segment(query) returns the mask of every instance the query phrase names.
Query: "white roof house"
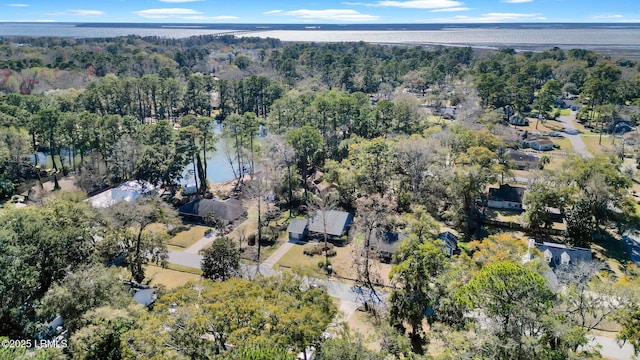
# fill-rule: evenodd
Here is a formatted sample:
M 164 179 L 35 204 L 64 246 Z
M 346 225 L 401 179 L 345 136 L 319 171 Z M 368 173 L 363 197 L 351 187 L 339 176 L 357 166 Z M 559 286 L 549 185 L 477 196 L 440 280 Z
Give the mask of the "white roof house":
M 118 186 L 105 191 L 91 197 L 88 200 L 94 208 L 106 208 L 111 206 L 120 201 L 132 201 L 141 195 L 150 193 L 155 191 L 155 187 L 150 183 L 141 181 L 128 181 Z

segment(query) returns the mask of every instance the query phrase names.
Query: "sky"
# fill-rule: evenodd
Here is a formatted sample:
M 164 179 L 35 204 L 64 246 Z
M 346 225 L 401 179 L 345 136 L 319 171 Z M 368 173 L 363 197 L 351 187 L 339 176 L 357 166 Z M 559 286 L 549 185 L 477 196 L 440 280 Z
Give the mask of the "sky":
M 0 0 L 0 21 L 106 22 L 163 23 L 342 23 L 350 24 L 359 23 L 521 23 L 525 22 L 640 23 L 640 1 L 636 0 L 417 0 L 318 0 L 314 1 L 284 0 L 113 0 L 106 1 L 51 0 Z

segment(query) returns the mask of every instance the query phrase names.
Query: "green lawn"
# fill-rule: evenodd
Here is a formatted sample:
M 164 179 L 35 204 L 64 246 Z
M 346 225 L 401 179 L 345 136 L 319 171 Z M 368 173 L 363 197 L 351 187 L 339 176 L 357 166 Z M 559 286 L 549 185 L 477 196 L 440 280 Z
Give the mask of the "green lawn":
M 608 266 L 608 267 L 618 275 L 623 275 L 625 272 L 625 267 L 630 264 L 632 264 L 630 255 L 627 247 L 620 238 L 614 237 L 607 233 L 600 238 L 594 239 L 594 243 L 591 245 L 591 249 L 596 258 L 603 260 Z
M 560 115 L 563 116 L 567 116 L 571 114 L 571 110 L 568 108 L 566 109 L 561 109 L 560 111 Z
M 559 146 L 559 151 L 566 152 L 571 153 L 569 152 L 574 152 L 574 149 L 572 145 L 570 140 L 566 138 L 550 138 L 550 139 L 554 144 L 555 145 Z
M 580 135 L 586 146 L 589 151 L 594 155 L 598 154 L 612 151 L 614 147 L 611 143 L 611 138 L 607 135 L 603 135 L 602 138 L 601 144 L 599 144 L 600 140 L 600 135 Z
M 196 275 L 200 275 L 202 274 L 202 270 L 198 268 L 194 268 L 192 267 L 179 265 L 175 264 L 167 263 L 165 268 L 172 270 L 183 273 L 187 273 Z
M 189 282 L 197 282 L 201 280 L 200 274 L 195 274 L 190 272 L 197 271 L 197 269 L 189 269 L 189 272 L 185 272 L 180 269 L 173 270 L 168 268 L 163 268 L 155 266 L 147 266 L 145 271 L 147 278 L 151 279 L 151 285 L 163 285 L 168 289 L 172 289 L 183 285 Z M 172 266 L 180 267 L 176 265 L 170 265 Z
M 308 247 L 313 246 L 313 242 L 309 244 L 301 245 L 295 245 L 274 265 L 297 269 L 314 270 L 318 268 L 317 265 L 318 261 L 324 259 L 324 257 L 318 256 L 309 257 L 303 253 L 304 249 Z
M 168 245 L 170 245 L 182 248 L 187 248 L 189 247 L 199 240 L 204 237 L 204 233 L 209 229 L 209 227 L 197 225 L 193 225 L 189 230 L 181 232 L 176 235 L 168 241 Z

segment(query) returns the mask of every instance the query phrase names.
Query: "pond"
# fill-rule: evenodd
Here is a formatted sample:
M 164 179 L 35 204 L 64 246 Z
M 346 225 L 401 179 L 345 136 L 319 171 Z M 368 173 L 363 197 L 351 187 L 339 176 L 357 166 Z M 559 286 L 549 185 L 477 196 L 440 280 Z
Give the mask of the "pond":
M 233 140 L 221 136 L 216 144 L 216 151 L 207 153 L 207 178 L 210 183 L 218 183 L 228 181 L 234 179 L 234 173 L 226 153 L 231 153 L 233 165 L 237 173 L 237 162 L 234 155 Z M 185 169 L 183 175 L 183 179 L 179 182 L 183 185 L 195 185 L 194 172 L 194 167 L 192 162 Z M 265 129 L 261 124 L 256 142 L 261 144 L 265 135 Z M 222 134 L 222 126 L 219 122 L 215 129 L 215 134 Z
M 233 159 L 233 165 L 237 172 L 237 162 L 234 157 L 233 140 L 221 136 L 216 145 L 216 151 L 208 152 L 206 161 L 207 165 L 207 178 L 210 183 L 218 183 L 228 181 L 234 179 L 234 173 L 227 157 L 226 152 L 230 152 Z M 180 184 L 185 185 L 190 185 L 195 184 L 193 169 L 193 163 L 190 163 L 185 169 Z M 52 168 L 51 158 L 48 152 L 37 152 L 37 163 L 43 167 L 48 168 Z M 61 149 L 61 153 L 66 166 L 68 163 L 69 149 Z M 261 126 L 259 132 L 258 143 L 262 142 L 265 135 L 265 129 Z M 219 122 L 215 129 L 215 134 L 222 134 L 222 126 Z M 29 158 L 31 162 L 35 161 L 33 153 Z M 59 160 L 56 155 L 57 163 Z

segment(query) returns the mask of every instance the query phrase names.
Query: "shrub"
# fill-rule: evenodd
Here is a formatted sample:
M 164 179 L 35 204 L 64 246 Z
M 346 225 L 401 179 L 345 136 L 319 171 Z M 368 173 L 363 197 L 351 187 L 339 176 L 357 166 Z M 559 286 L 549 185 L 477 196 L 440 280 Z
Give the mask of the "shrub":
M 326 255 L 329 257 L 332 257 L 337 255 L 337 251 L 335 249 L 331 249 L 326 251 Z
M 247 237 L 247 242 L 249 246 L 254 246 L 256 242 L 257 233 L 250 233 Z
M 305 249 L 303 252 L 305 255 L 312 256 L 317 255 L 321 255 L 326 251 L 333 251 L 335 254 L 335 250 L 333 250 L 334 246 L 333 244 L 329 243 L 325 246 L 324 243 L 318 243 Z

